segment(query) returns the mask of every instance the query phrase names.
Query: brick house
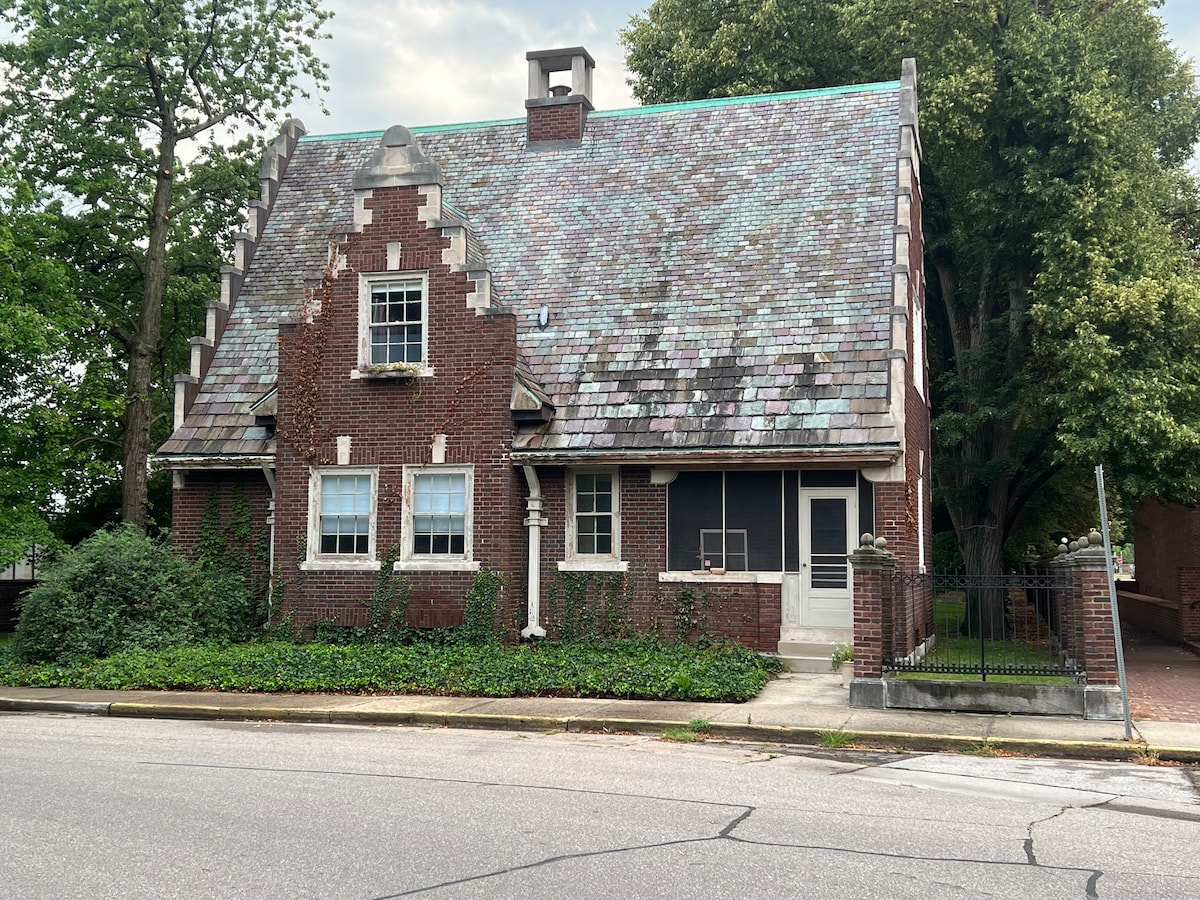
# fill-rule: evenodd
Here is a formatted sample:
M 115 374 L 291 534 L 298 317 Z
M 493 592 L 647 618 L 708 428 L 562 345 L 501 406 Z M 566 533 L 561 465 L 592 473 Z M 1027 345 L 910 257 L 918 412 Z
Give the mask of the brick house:
M 529 53 L 529 94 L 520 120 L 308 137 L 298 121 L 289 121 L 263 161 L 262 187 L 202 337 L 194 338 L 191 373 L 177 378 L 175 430 L 156 458 L 175 473 L 174 535 L 185 550 L 197 542 L 206 505 L 228 510 L 236 493 L 270 541 L 270 570 L 288 586 L 276 596 L 298 623 L 361 624 L 384 560 L 412 584 L 409 622 L 428 627 L 460 622 L 464 595 L 481 567 L 506 574 L 523 636 L 552 635 L 564 583 L 619 584 L 642 628 L 675 621 L 680 596 L 695 598 L 707 628 L 761 650 L 804 656 L 800 644 L 851 640 L 853 577 L 847 559 L 862 531 L 883 536 L 905 570 L 925 568 L 931 540 L 928 414 L 915 69 L 910 60 L 896 82 L 598 112 L 591 103 L 592 59 L 582 47 Z M 560 72 L 569 72 L 570 88 L 550 85 Z
M 1136 578 L 1134 582 L 1118 581 L 1121 620 L 1180 644 L 1200 645 L 1200 509 L 1147 499 L 1134 509 L 1134 549 Z

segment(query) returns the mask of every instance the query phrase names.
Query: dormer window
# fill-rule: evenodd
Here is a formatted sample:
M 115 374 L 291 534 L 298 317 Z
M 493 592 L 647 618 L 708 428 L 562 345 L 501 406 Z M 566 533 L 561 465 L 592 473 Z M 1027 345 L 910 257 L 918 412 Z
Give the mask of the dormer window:
M 359 275 L 359 325 L 357 364 L 350 372 L 351 379 L 399 379 L 403 381 L 435 375 L 428 359 L 428 277 L 426 272 L 389 272 Z
M 426 280 L 423 274 L 365 278 L 362 287 L 360 305 L 360 363 L 369 366 L 384 366 L 394 364 L 420 364 L 426 362 Z

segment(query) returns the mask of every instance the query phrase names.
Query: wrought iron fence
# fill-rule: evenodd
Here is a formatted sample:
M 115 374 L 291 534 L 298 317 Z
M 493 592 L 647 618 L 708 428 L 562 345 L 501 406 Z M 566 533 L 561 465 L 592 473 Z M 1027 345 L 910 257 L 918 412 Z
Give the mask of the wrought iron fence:
M 883 660 L 885 672 L 920 672 L 935 677 L 940 675 L 1017 676 L 1057 676 L 1082 681 L 1086 677 L 1073 652 L 1078 638 L 1070 595 L 1072 584 L 1070 577 L 1043 574 L 986 576 L 898 573 L 893 576 L 892 654 Z

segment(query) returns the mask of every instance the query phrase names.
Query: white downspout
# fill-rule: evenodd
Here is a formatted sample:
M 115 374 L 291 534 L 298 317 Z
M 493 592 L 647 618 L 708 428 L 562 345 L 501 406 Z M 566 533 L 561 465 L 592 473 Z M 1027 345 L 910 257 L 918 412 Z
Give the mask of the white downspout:
M 529 495 L 527 499 L 527 517 L 523 522 L 529 529 L 529 546 L 527 584 L 528 588 L 527 613 L 528 625 L 520 632 L 523 638 L 544 638 L 547 632 L 540 624 L 540 532 L 544 521 L 541 514 L 543 501 L 538 478 L 534 466 L 524 466 L 523 471 L 529 487 Z

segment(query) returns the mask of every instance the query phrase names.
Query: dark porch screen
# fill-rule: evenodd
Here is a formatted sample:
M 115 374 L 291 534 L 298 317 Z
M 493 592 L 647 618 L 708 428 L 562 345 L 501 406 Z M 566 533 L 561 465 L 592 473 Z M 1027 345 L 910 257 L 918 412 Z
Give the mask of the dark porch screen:
M 702 569 L 706 558 L 714 566 L 723 566 L 731 570 L 781 571 L 783 566 L 783 477 L 780 471 L 768 472 L 681 472 L 668 487 L 668 570 L 685 571 Z M 720 553 L 722 532 L 728 558 Z
M 701 555 L 701 530 L 720 530 L 722 526 L 722 472 L 680 472 L 668 486 L 668 569 L 672 571 L 700 570 L 703 566 Z
M 727 472 L 725 476 L 725 528 L 730 531 L 745 529 L 747 536 L 748 571 L 783 571 L 782 545 L 783 487 L 781 471 L 770 472 Z

